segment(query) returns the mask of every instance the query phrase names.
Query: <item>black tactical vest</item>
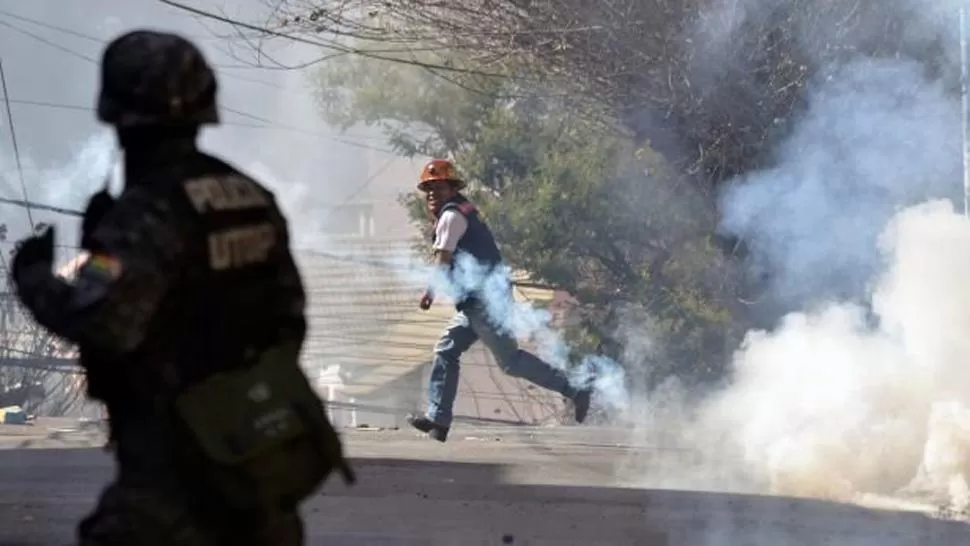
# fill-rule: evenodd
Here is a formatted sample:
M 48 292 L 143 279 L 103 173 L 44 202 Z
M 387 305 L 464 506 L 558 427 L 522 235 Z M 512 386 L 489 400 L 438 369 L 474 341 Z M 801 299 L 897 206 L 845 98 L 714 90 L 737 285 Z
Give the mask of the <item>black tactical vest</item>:
M 176 191 L 180 196 L 189 221 L 194 223 L 198 235 L 193 239 L 191 265 L 184 280 L 184 318 L 182 339 L 189 343 L 183 348 L 206 368 L 237 365 L 285 338 L 302 341 L 305 330 L 303 311 L 304 297 L 298 274 L 289 250 L 287 227 L 270 191 L 214 157 L 202 156 L 201 161 L 206 167 L 203 174 L 186 177 Z
M 167 373 L 176 385 L 190 384 L 215 372 L 244 365 L 247 360 L 283 339 L 301 342 L 305 334 L 304 297 L 301 282 L 289 251 L 286 225 L 270 192 L 222 161 L 197 151 L 176 156 L 141 180 L 130 180 L 126 184 L 147 184 L 150 192 L 172 209 L 179 220 L 186 250 L 182 269 L 172 272 L 169 293 L 151 322 L 143 345 L 130 358 L 133 363 L 111 367 L 146 376 L 126 378 L 127 388 L 156 390 L 152 372 L 164 367 L 171 368 Z M 139 404 L 151 393 L 137 393 L 90 393 L 100 398 L 126 398 Z M 158 390 L 174 387 L 157 385 Z
M 484 272 L 489 273 L 503 261 L 492 232 L 481 218 L 476 206 L 464 197 L 459 195 L 445 203 L 438 215 L 450 210 L 456 210 L 466 218 L 468 225 L 466 231 L 459 241 L 454 256 L 451 267 L 452 273 L 463 255 L 470 255 L 482 267 Z M 473 286 L 462 286 L 464 294 L 460 294 L 455 304 L 460 309 L 472 301 L 481 297 L 480 291 Z M 436 242 L 436 234 L 432 234 L 432 243 Z

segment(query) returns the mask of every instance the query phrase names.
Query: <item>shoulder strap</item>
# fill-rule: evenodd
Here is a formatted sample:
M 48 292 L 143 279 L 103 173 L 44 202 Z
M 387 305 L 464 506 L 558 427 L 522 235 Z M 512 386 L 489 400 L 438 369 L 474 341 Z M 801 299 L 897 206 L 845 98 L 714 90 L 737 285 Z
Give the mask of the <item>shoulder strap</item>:
M 473 214 L 477 213 L 477 207 L 469 201 L 456 202 L 452 201 L 444 205 L 441 210 L 441 213 L 450 210 L 456 210 L 464 216 L 468 217 Z

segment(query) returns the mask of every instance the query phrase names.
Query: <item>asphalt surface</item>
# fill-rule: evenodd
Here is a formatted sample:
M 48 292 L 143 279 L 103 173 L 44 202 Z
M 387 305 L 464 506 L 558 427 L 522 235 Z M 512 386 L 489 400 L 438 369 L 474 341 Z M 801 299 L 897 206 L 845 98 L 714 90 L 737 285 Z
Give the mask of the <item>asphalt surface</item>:
M 881 510 L 817 501 L 694 491 L 648 490 L 631 487 L 638 461 L 688 460 L 688 454 L 671 450 L 661 455 L 627 445 L 615 431 L 573 427 L 553 428 L 502 427 L 456 429 L 446 445 L 403 431 L 359 429 L 346 432 L 347 444 L 361 482 L 348 490 L 336 478 L 305 506 L 309 545 L 535 545 L 738 546 L 941 546 L 970 544 L 970 525 L 936 519 L 915 511 L 886 510 L 905 506 L 886 502 Z M 104 438 L 97 432 L 64 430 L 70 423 L 43 422 L 31 427 L 0 426 L 0 501 L 0 546 L 70 545 L 75 522 L 90 509 L 99 489 L 112 475 L 111 459 L 100 449 Z

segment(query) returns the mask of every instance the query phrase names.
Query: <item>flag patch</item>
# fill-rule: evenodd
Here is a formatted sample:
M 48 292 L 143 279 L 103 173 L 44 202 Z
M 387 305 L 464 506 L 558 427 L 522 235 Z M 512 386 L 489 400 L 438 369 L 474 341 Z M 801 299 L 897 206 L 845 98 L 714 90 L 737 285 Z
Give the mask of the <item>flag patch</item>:
M 121 262 L 115 257 L 105 254 L 93 254 L 88 260 L 86 266 L 93 272 L 102 276 L 115 280 L 121 276 L 122 269 Z

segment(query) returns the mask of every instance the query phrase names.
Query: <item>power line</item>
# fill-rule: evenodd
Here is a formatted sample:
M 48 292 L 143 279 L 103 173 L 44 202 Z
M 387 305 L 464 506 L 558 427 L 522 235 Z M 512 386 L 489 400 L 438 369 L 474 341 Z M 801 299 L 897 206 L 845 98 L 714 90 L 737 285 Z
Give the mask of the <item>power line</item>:
M 360 186 L 344 199 L 338 206 L 342 206 L 347 204 L 359 195 L 365 190 L 382 174 L 390 167 L 395 159 L 395 157 L 391 157 L 364 181 L 360 185 Z
M 362 258 L 305 248 L 295 248 L 294 252 L 351 264 L 373 267 L 380 269 L 396 271 L 406 271 L 412 269 L 409 265 L 377 259 Z M 0 204 L 6 204 L 25 207 L 33 207 L 39 210 L 43 210 L 71 216 L 83 216 L 83 211 L 62 207 L 58 207 L 37 203 L 0 197 Z M 555 287 L 539 283 L 524 281 L 512 281 L 513 286 L 524 288 L 554 289 Z
M 20 206 L 26 208 L 29 216 L 31 209 L 42 210 L 66 215 L 82 217 L 84 212 L 78 210 L 35 203 L 25 199 L 23 200 L 18 200 L 0 197 L 0 204 L 4 204 Z
M 24 29 L 5 21 L 0 21 L 1 25 L 13 31 L 31 38 L 48 46 L 58 50 L 64 53 L 98 65 L 98 60 L 77 51 L 52 41 L 39 35 Z
M 0 15 L 8 18 L 26 22 L 44 28 L 103 45 L 107 43 L 107 39 L 88 34 L 69 28 L 53 24 L 0 9 Z M 200 40 L 232 40 L 231 37 L 214 34 L 210 36 L 202 36 L 182 35 L 189 39 Z M 253 67 L 246 65 L 232 65 L 214 64 L 214 68 L 227 69 L 249 69 Z M 276 85 L 262 80 L 250 79 L 231 74 L 227 76 L 251 82 L 277 87 Z M 43 38 L 17 27 L 12 28 L 37 40 L 44 41 Z M 45 42 L 49 45 L 59 49 L 64 46 L 55 43 Z
M 34 24 L 41 27 L 57 31 L 91 41 L 100 41 L 100 39 L 68 28 L 55 25 L 36 19 L 20 15 L 4 10 L 0 9 L 0 15 L 13 19 Z
M 247 112 L 223 105 L 219 105 L 221 109 L 234 114 L 256 121 L 263 123 L 267 125 L 290 131 L 333 139 L 333 140 L 342 141 L 335 137 L 314 131 L 286 124 Z
M 108 40 L 49 23 L 11 13 L 0 9 L 0 15 L 32 24 L 102 45 L 106 44 Z M 92 57 L 85 55 L 29 31 L 6 22 L 0 23 L 12 30 L 65 53 L 89 62 L 97 63 L 97 60 Z M 224 72 L 221 76 L 260 85 L 279 90 L 290 90 L 281 85 L 255 78 Z M 237 66 L 218 64 L 212 64 L 213 68 L 222 70 L 233 69 L 252 69 L 252 66 L 242 65 Z M 224 40 L 229 40 L 232 38 L 215 36 Z
M 263 127 L 255 125 L 226 122 L 227 125 L 255 128 L 277 128 L 299 133 L 315 136 L 357 147 L 393 154 L 393 150 L 359 143 L 307 129 L 289 125 L 227 106 L 221 105 L 221 109 L 231 113 L 270 125 L 272 127 Z M 93 58 L 4 21 L 0 21 L 0 25 L 36 40 L 71 56 L 98 66 L 100 61 Z M 43 105 L 40 101 L 22 101 L 18 103 L 24 104 Z M 47 103 L 51 106 L 73 108 L 67 105 Z M 104 43 L 107 41 L 92 37 L 87 38 Z M 83 109 L 93 110 L 93 108 L 77 107 Z M 280 86 L 272 86 L 281 89 L 285 89 Z M 248 81 L 259 81 L 242 78 Z M 259 82 L 267 84 L 269 82 Z M 19 101 L 11 100 L 16 103 Z
M 22 192 L 24 204 L 31 231 L 35 228 L 24 175 L 20 152 L 15 129 L 7 88 L 7 82 L 5 72 L 3 65 L 2 58 L 0 58 L 0 88 L 2 88 L 14 155 Z
M 25 22 L 31 23 L 41 27 L 53 30 L 91 41 L 102 41 L 102 39 L 79 31 L 78 30 L 52 24 L 48 22 L 11 12 L 0 8 L 0 15 Z M 229 37 L 216 35 L 208 36 L 186 35 L 186 38 L 203 40 L 216 39 L 227 39 Z
M 393 154 L 393 150 L 363 143 L 319 132 L 287 125 L 220 105 L 221 109 L 256 120 L 262 121 L 266 124 L 258 124 L 229 121 L 221 121 L 221 125 L 251 129 L 274 130 L 298 133 L 359 148 Z M 9 98 L 10 104 L 79 111 L 91 112 L 96 109 L 91 106 L 69 104 L 47 101 Z
M 205 18 L 228 24 L 234 27 L 258 32 L 264 35 L 281 38 L 295 42 L 310 45 L 337 52 L 336 54 L 321 58 L 317 62 L 339 55 L 357 55 L 362 57 L 425 68 L 429 69 L 507 79 L 507 75 L 489 73 L 484 71 L 465 68 L 425 62 L 414 59 L 399 58 L 381 54 L 374 51 L 346 46 L 333 42 L 328 43 L 286 33 L 263 27 L 207 11 L 170 0 L 157 0 L 162 3 L 183 11 Z

